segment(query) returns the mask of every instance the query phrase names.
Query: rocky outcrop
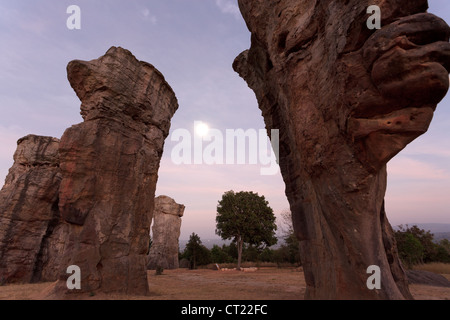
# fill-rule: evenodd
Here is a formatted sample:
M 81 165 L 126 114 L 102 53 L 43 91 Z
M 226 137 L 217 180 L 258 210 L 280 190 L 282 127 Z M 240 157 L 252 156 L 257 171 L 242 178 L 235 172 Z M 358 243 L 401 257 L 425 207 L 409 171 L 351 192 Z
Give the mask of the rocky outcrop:
M 155 208 L 153 212 L 152 243 L 149 253 L 147 269 L 156 269 L 161 266 L 164 269 L 175 269 L 179 268 L 179 260 L 178 256 L 179 248 L 179 239 L 183 213 L 184 215 L 185 206 L 177 203 L 171 198 L 166 196 L 160 196 L 155 199 Z
M 81 271 L 81 292 L 101 291 L 140 295 L 148 294 L 146 259 L 149 243 L 150 218 L 148 213 L 153 211 L 157 176 L 165 139 L 169 133 L 170 121 L 178 107 L 176 96 L 160 72 L 147 62 L 138 61 L 128 50 L 113 47 L 103 56 L 93 61 L 71 61 L 67 68 L 69 82 L 82 102 L 81 111 L 84 122 L 67 129 L 61 139 L 59 149 L 61 180 L 59 196 L 59 208 L 62 218 L 68 225 L 68 238 L 62 259 L 62 271 L 59 289 L 66 291 L 66 266 L 77 265 Z
M 398 299 L 411 298 L 405 273 L 399 261 L 392 229 L 384 213 L 384 200 L 387 178 L 386 163 L 409 143 L 427 131 L 437 104 L 447 92 L 450 61 L 449 28 L 445 22 L 432 14 L 425 13 L 427 2 L 423 0 L 405 1 L 310 1 L 302 0 L 262 1 L 239 0 L 240 9 L 251 33 L 251 48 L 237 57 L 233 66 L 255 92 L 267 129 L 280 129 L 280 154 L 279 161 L 293 217 L 294 228 L 299 241 L 307 288 L 306 299 Z M 367 9 L 369 5 L 379 5 L 382 13 L 382 29 L 369 31 L 366 24 L 368 18 Z M 368 277 L 367 268 L 372 265 L 380 266 L 382 283 L 380 290 L 369 290 L 366 285 Z
M 82 102 L 81 111 L 84 122 L 66 130 L 61 140 L 47 137 L 29 136 L 19 140 L 12 167 L 0 195 L 0 281 L 5 282 L 27 282 L 59 279 L 48 297 L 59 298 L 68 292 L 90 292 L 97 291 L 142 295 L 148 294 L 148 286 L 146 269 L 150 226 L 154 204 L 157 176 L 165 139 L 169 132 L 171 119 L 178 107 L 177 99 L 161 73 L 148 63 L 139 61 L 126 49 L 112 47 L 104 56 L 92 61 L 71 61 L 67 68 L 69 81 Z M 77 265 L 81 272 L 81 290 L 71 291 L 66 287 L 67 267 Z
M 442 275 L 427 271 L 421 270 L 407 270 L 407 274 L 408 280 L 410 284 L 420 284 L 441 287 L 445 287 L 450 288 L 450 282 L 447 278 Z
M 59 223 L 58 194 L 61 177 L 59 166 L 59 140 L 55 138 L 30 135 L 18 140 L 18 146 L 14 156 L 14 163 L 10 170 L 0 194 L 0 283 L 15 283 L 34 282 L 42 280 L 55 279 L 58 273 L 54 271 L 44 270 L 50 259 L 54 265 L 58 265 L 58 255 L 53 246 L 51 236 Z

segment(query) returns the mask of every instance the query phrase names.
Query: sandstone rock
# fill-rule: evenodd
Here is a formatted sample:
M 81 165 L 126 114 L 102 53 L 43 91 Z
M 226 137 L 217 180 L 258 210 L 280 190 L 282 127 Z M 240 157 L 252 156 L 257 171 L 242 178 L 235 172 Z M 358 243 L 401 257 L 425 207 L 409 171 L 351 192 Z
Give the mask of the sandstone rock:
M 31 135 L 19 140 L 14 162 L 0 195 L 0 282 L 24 282 L 61 280 L 52 289 L 50 296 L 58 298 L 68 290 L 66 283 L 68 266 L 77 265 L 81 270 L 81 293 L 98 290 L 131 294 L 146 294 L 148 290 L 146 271 L 146 256 L 149 244 L 149 230 L 152 217 L 157 174 L 165 140 L 169 132 L 171 118 L 179 106 L 175 95 L 160 72 L 147 62 L 138 61 L 128 50 L 112 47 L 104 56 L 90 62 L 72 61 L 67 67 L 69 81 L 82 102 L 81 113 L 85 121 L 66 130 L 61 140 Z
M 36 279 L 36 281 L 45 282 L 51 282 L 56 281 L 60 277 L 62 265 L 62 259 L 65 247 L 68 242 L 69 236 L 69 224 L 64 221 L 58 212 L 58 218 L 53 220 L 52 229 L 49 230 L 46 245 L 42 247 L 42 266 L 41 277 Z
M 14 156 L 14 163 L 7 176 L 5 184 L 0 193 L 0 282 L 15 283 L 24 283 L 50 279 L 56 279 L 56 274 L 44 269 L 50 259 L 54 265 L 58 265 L 58 254 L 52 249 L 51 236 L 60 220 L 58 206 L 58 194 L 61 177 L 59 166 L 59 140 L 55 138 L 29 135 L 18 141 L 18 146 Z
M 280 165 L 293 218 L 295 232 L 300 241 L 300 248 L 307 286 L 306 299 L 395 299 L 412 298 L 408 288 L 406 275 L 399 261 L 392 229 L 385 215 L 384 204 L 387 177 L 385 164 L 409 143 L 427 131 L 437 104 L 447 92 L 450 61 L 449 28 L 445 22 L 431 14 L 426 13 L 427 0 L 403 1 L 349 1 L 239 0 L 240 9 L 251 33 L 251 48 L 237 57 L 233 66 L 255 92 L 267 129 L 280 129 Z M 379 5 L 382 13 L 382 29 L 370 31 L 366 25 L 368 5 Z M 381 268 L 382 290 L 369 290 L 365 284 L 369 275 L 365 272 L 371 264 Z
M 153 224 L 152 229 L 153 233 L 152 242 L 148 258 L 148 269 L 155 269 L 160 266 L 164 269 L 175 269 L 179 268 L 179 259 L 178 255 L 179 249 L 179 239 L 182 220 L 181 218 L 184 214 L 185 206 L 177 203 L 171 198 L 166 196 L 160 196 L 155 199 L 155 208 L 153 212 Z
M 165 138 L 169 132 L 171 118 L 178 107 L 176 96 L 160 72 L 148 63 L 139 61 L 126 49 L 111 47 L 104 56 L 92 61 L 71 61 L 67 68 L 69 82 L 82 102 L 81 111 L 84 122 L 67 129 L 61 139 L 59 150 L 61 175 L 59 210 L 63 219 L 68 225 L 68 239 L 64 246 L 59 285 L 55 289 L 55 293 L 69 292 L 66 287 L 66 267 L 76 264 L 81 270 L 81 292 L 101 291 L 140 295 L 147 295 L 146 256 L 148 251 L 150 222 L 149 212 L 153 212 L 156 181 Z

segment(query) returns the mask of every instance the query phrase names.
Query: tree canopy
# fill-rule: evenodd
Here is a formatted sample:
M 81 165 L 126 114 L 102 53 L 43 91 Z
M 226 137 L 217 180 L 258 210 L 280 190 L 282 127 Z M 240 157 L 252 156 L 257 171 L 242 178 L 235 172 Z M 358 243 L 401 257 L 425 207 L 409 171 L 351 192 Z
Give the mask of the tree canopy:
M 415 264 L 421 264 L 431 262 L 450 262 L 450 248 L 448 240 L 444 239 L 437 243 L 434 242 L 434 235 L 429 231 L 421 229 L 415 225 L 411 227 L 400 225 L 397 231 L 395 231 L 395 236 L 400 257 L 405 264 L 409 267 Z
M 185 249 L 181 257 L 189 260 L 189 269 L 196 269 L 198 265 L 202 265 L 206 264 L 210 262 L 210 255 L 209 250 L 205 247 L 197 234 L 192 233 L 187 244 Z
M 264 196 L 260 196 L 256 193 L 243 191 L 236 193 L 233 191 L 226 191 L 223 195 L 217 206 L 216 226 L 216 232 L 223 240 L 231 240 L 237 244 L 238 250 L 238 270 L 240 266 L 243 244 L 245 243 L 257 247 L 267 247 L 278 243 L 275 234 L 277 227 L 275 223 L 275 217 L 272 209 L 269 205 Z

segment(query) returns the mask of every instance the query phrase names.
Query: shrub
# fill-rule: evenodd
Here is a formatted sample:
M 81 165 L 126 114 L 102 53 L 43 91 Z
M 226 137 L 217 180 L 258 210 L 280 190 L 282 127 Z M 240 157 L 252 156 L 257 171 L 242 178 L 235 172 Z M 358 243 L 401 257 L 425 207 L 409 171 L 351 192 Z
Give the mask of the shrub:
M 409 267 L 415 264 L 422 262 L 422 258 L 424 253 L 424 249 L 422 245 L 419 240 L 409 233 L 405 233 L 398 242 L 398 249 L 400 257 L 405 264 Z
M 163 267 L 158 265 L 159 266 L 156 266 L 155 274 L 158 275 L 162 275 L 164 270 Z
M 410 268 L 412 265 L 433 262 L 450 262 L 450 242 L 446 239 L 439 242 L 439 244 L 434 243 L 434 236 L 431 232 L 420 229 L 416 226 L 410 227 L 406 226 L 406 229 L 401 225 L 395 233 L 395 236 L 397 244 L 399 255 L 404 264 Z

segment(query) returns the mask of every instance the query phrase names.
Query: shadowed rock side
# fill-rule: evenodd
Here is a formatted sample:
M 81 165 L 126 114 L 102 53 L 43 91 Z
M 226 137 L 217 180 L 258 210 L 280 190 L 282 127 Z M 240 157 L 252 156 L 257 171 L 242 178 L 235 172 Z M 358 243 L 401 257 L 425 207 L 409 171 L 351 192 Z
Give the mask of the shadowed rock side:
M 409 143 L 427 131 L 437 104 L 447 92 L 450 61 L 449 28 L 443 20 L 425 12 L 428 6 L 427 0 L 393 1 L 375 0 L 371 1 L 291 0 L 272 1 L 266 0 L 239 0 L 240 9 L 251 33 L 251 48 L 237 57 L 233 66 L 255 92 L 267 129 L 280 129 L 280 165 L 293 217 L 295 232 L 300 241 L 301 253 L 307 285 L 306 299 L 412 299 L 405 274 L 398 257 L 393 232 L 384 212 L 384 200 L 387 179 L 386 163 Z M 382 13 L 382 30 L 369 30 L 365 24 L 369 16 L 366 12 L 369 5 L 379 5 Z M 369 290 L 365 284 L 369 276 L 366 271 L 371 264 L 381 268 L 381 290 Z
M 148 294 L 146 260 L 149 243 L 150 220 L 153 209 L 158 170 L 163 151 L 164 141 L 169 132 L 171 119 L 178 107 L 177 99 L 161 73 L 148 63 L 139 61 L 126 49 L 111 47 L 104 56 L 92 61 L 71 61 L 67 68 L 69 81 L 81 101 L 81 112 L 84 122 L 67 129 L 61 139 L 59 148 L 60 166 L 62 177 L 59 196 L 59 208 L 62 218 L 68 225 L 68 239 L 65 246 L 61 264 L 60 282 L 56 286 L 55 293 L 71 292 L 66 287 L 67 267 L 75 264 L 81 268 L 81 292 L 98 291 L 142 295 Z
M 155 208 L 153 212 L 153 220 L 152 233 L 153 231 L 152 244 L 149 252 L 147 269 L 155 269 L 160 266 L 164 269 L 175 269 L 179 268 L 179 259 L 178 255 L 179 251 L 179 239 L 183 213 L 184 215 L 185 206 L 177 203 L 171 198 L 166 196 L 160 196 L 155 199 Z
M 43 277 L 43 267 L 51 260 L 57 265 L 58 254 L 50 243 L 52 233 L 59 222 L 58 193 L 61 177 L 59 169 L 59 140 L 55 138 L 30 135 L 18 140 L 18 146 L 14 156 L 14 163 L 10 170 L 0 194 L 0 283 L 23 283 L 34 282 L 51 278 L 55 279 L 57 272 L 50 275 L 51 271 L 45 271 Z

